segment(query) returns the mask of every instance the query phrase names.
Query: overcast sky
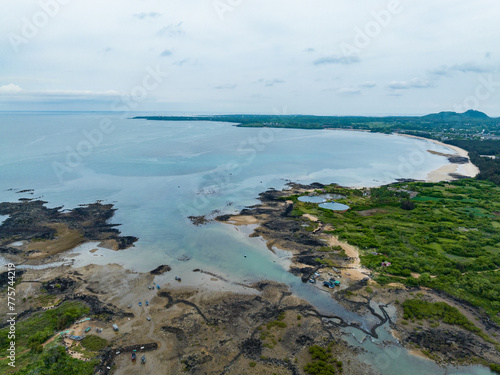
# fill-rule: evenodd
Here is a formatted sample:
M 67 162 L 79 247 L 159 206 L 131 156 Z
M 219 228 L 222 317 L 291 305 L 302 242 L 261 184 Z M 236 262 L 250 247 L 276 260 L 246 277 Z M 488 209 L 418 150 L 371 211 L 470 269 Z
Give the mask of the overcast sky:
M 481 110 L 492 116 L 500 116 L 500 2 L 496 0 L 383 0 L 303 0 L 22 0 L 1 0 L 0 35 L 0 110 L 124 110 L 160 112 L 247 113 L 272 113 L 346 115 L 424 114 L 446 110 L 464 111 L 471 108 Z

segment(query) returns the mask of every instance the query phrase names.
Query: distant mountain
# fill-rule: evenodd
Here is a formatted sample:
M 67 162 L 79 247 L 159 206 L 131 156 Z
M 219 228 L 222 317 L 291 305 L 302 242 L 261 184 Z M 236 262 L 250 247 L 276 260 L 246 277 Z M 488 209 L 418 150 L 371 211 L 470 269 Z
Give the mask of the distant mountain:
M 489 116 L 482 112 L 474 110 L 469 110 L 463 113 L 449 112 L 442 112 L 435 114 L 430 114 L 422 117 L 422 119 L 433 121 L 454 122 L 464 121 L 471 120 L 489 120 L 490 118 Z

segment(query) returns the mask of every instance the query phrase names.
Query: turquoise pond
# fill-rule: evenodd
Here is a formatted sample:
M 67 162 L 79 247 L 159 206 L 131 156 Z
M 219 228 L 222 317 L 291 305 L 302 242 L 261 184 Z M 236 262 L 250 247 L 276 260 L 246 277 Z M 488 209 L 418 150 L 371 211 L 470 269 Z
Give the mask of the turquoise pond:
M 349 209 L 350 207 L 347 205 L 335 202 L 325 202 L 327 203 L 323 203 L 319 204 L 319 207 L 326 209 L 328 209 L 334 211 L 345 211 Z
M 134 120 L 111 113 L 1 113 L 0 118 L 0 201 L 16 201 L 20 198 L 39 198 L 47 201 L 49 207 L 63 206 L 68 209 L 97 201 L 114 204 L 117 210 L 112 220 L 124 235 L 132 235 L 140 238 L 135 247 L 119 252 L 102 249 L 91 255 L 87 246 L 77 249 L 72 255 L 75 265 L 118 263 L 130 269 L 146 273 L 161 264 L 169 264 L 176 273 L 164 278 L 180 275 L 188 283 L 193 269 L 199 268 L 219 275 L 232 282 L 245 283 L 266 279 L 286 283 L 296 295 L 307 300 L 321 310 L 370 327 L 375 323 L 371 317 L 361 317 L 345 309 L 316 287 L 304 283 L 288 272 L 289 256 L 283 251 L 270 252 L 261 238 L 249 238 L 252 229 L 213 222 L 197 228 L 186 218 L 214 212 L 232 214 L 257 203 L 258 194 L 270 188 L 283 189 L 289 181 L 304 183 L 336 183 L 346 186 L 375 186 L 392 182 L 399 178 L 424 179 L 429 172 L 447 163 L 446 157 L 430 154 L 427 150 L 450 154 L 450 149 L 432 142 L 399 136 L 348 131 L 318 130 L 239 128 L 227 123 L 203 122 L 170 122 Z M 392 358 L 390 367 L 376 361 L 385 349 L 375 343 L 360 344 L 353 338 L 353 345 L 363 346 L 367 351 L 361 358 L 385 375 L 470 374 L 492 374 L 483 367 L 448 368 L 440 367 L 429 361 L 410 355 L 402 348 L 398 357 Z M 20 191 L 33 188 L 33 193 Z
M 321 196 L 302 196 L 297 199 L 302 202 L 313 203 L 321 203 L 326 202 L 326 198 L 325 198 Z

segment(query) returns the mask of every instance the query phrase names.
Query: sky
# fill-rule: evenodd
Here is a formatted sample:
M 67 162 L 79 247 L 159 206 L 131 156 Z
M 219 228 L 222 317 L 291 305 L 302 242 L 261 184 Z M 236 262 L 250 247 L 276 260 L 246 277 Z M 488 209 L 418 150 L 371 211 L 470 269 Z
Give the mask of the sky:
M 480 110 L 494 117 L 500 116 L 500 2 L 496 0 L 382 0 L 116 0 L 0 0 L 0 111 L 146 111 L 152 114 L 169 113 L 201 114 L 234 113 L 343 115 L 420 115 L 443 111 Z

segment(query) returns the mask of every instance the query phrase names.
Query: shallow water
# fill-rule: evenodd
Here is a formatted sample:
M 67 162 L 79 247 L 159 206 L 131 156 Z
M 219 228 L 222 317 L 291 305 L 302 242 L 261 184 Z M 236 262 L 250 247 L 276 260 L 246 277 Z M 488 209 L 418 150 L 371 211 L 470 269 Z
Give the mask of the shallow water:
M 417 356 L 411 354 L 406 350 L 400 346 L 396 339 L 390 334 L 390 327 L 386 324 L 378 329 L 379 339 L 373 339 L 368 337 L 358 330 L 347 328 L 343 337 L 349 344 L 361 347 L 367 351 L 360 355 L 359 359 L 365 363 L 372 366 L 378 370 L 384 375 L 490 375 L 495 374 L 488 369 L 482 366 L 438 366 L 430 360 Z
M 305 299 L 327 314 L 336 314 L 352 321 L 361 321 L 366 327 L 372 322 L 344 309 L 332 300 L 326 292 L 302 282 L 287 271 L 288 263 L 280 253 L 272 254 L 261 239 L 248 237 L 248 233 L 226 224 L 216 223 L 196 228 L 186 217 L 204 215 L 216 210 L 226 213 L 234 213 L 249 205 L 257 204 L 257 194 L 269 188 L 282 189 L 288 180 L 303 183 L 337 183 L 348 186 L 374 186 L 391 182 L 398 178 L 425 178 L 428 172 L 446 163 L 446 158 L 428 153 L 427 149 L 445 153 L 450 150 L 434 143 L 399 136 L 346 131 L 238 128 L 226 123 L 192 122 L 165 122 L 124 119 L 110 113 L 44 113 L 34 114 L 0 113 L 0 201 L 15 201 L 20 198 L 40 198 L 47 201 L 49 207 L 63 205 L 68 209 L 98 200 L 115 204 L 117 210 L 112 222 L 121 224 L 122 234 L 140 237 L 135 247 L 118 253 L 103 249 L 92 255 L 85 249 L 72 257 L 76 265 L 117 263 L 138 271 L 148 271 L 160 264 L 169 264 L 177 275 L 187 275 L 197 268 L 218 274 L 231 282 L 244 283 L 265 279 L 287 283 L 296 294 Z M 25 189 L 34 189 L 34 194 L 17 192 Z
M 322 196 L 302 196 L 298 198 L 299 201 L 309 203 L 321 203 L 326 202 L 326 198 Z
M 329 202 L 325 203 L 319 204 L 319 207 L 326 209 L 328 209 L 334 211 L 344 211 L 349 209 L 350 207 L 344 204 L 339 203 L 335 202 Z

